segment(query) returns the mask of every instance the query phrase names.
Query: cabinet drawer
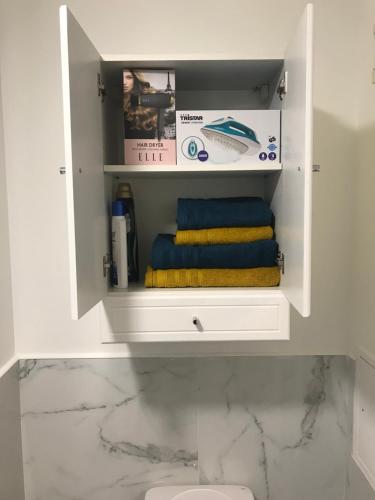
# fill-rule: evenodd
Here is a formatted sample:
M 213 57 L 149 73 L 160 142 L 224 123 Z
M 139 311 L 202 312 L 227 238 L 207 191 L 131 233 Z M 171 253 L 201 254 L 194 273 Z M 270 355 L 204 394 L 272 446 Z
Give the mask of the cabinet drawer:
M 166 341 L 232 340 L 242 340 L 251 339 L 264 340 L 285 339 L 289 337 L 289 303 L 279 297 L 269 303 L 260 304 L 222 305 L 223 304 L 181 306 L 177 305 L 135 305 L 116 301 L 112 303 L 108 301 L 103 309 L 104 324 L 103 342 Z

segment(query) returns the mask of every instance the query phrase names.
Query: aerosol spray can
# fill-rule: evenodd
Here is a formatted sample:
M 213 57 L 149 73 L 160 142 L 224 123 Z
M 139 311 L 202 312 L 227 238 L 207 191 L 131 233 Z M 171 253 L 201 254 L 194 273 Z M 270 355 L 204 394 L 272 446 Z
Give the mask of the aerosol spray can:
M 117 200 L 124 202 L 126 206 L 127 216 L 129 219 L 129 225 L 126 237 L 127 241 L 128 275 L 129 282 L 137 282 L 139 278 L 138 244 L 136 227 L 135 210 L 133 194 L 129 183 L 119 183 L 118 186 L 116 196 Z
M 112 241 L 112 270 L 111 275 L 112 285 L 117 288 L 128 288 L 128 273 L 127 250 L 126 227 L 125 213 L 124 204 L 120 201 L 114 201 L 112 204 L 112 219 L 111 223 Z

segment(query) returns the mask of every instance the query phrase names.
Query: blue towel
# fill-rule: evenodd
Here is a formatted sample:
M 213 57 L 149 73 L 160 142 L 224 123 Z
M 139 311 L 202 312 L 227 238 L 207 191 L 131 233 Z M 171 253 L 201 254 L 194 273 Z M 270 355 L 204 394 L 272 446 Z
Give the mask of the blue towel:
M 153 269 L 205 268 L 242 268 L 271 267 L 276 265 L 278 246 L 275 240 L 264 240 L 248 243 L 209 245 L 175 245 L 173 235 L 163 234 L 159 234 L 153 243 L 151 263 Z
M 273 213 L 267 204 L 262 198 L 256 197 L 238 197 L 234 198 L 222 198 L 200 199 L 179 198 L 177 205 L 177 225 L 179 230 L 212 228 L 217 227 L 242 227 L 265 226 L 273 226 Z

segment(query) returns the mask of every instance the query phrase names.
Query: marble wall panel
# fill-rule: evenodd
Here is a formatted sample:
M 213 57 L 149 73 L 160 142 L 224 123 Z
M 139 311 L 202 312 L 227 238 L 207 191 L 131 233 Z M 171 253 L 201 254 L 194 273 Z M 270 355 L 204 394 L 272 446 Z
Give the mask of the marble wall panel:
M 147 488 L 167 484 L 242 484 L 250 487 L 258 500 L 343 500 L 351 438 L 351 420 L 352 410 L 350 401 L 352 372 L 346 357 L 243 357 L 231 358 L 161 359 L 29 360 L 20 363 L 23 442 L 26 500 L 142 500 Z

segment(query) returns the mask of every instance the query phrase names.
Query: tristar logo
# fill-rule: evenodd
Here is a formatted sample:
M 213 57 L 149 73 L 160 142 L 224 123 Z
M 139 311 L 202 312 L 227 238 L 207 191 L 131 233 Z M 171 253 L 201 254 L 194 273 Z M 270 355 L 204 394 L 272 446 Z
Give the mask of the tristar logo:
M 203 121 L 203 116 L 201 115 L 192 115 L 188 113 L 183 113 L 185 114 L 180 114 L 180 117 L 181 121 L 185 122 L 186 121 Z

